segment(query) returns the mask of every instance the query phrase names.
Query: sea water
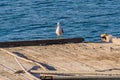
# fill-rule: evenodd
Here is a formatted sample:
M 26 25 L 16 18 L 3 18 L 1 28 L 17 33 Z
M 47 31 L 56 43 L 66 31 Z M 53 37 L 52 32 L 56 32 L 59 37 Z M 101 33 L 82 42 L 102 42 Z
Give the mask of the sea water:
M 81 37 L 85 39 L 85 41 L 89 41 L 96 42 L 100 41 L 100 35 L 104 33 L 108 33 L 118 37 L 120 37 L 120 0 L 0 0 L 0 42 L 10 41 L 27 40 L 32 40 L 51 39 L 56 39 L 57 37 L 56 33 L 55 35 L 56 26 L 57 22 L 60 22 L 62 27 L 64 31 L 64 33 L 62 36 L 62 38 L 76 38 Z

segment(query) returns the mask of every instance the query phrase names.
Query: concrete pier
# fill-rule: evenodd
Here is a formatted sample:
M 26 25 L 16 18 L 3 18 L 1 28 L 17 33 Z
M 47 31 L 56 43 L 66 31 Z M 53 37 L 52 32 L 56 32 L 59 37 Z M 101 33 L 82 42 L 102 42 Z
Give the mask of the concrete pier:
M 84 43 L 78 42 L 80 43 L 68 43 L 60 44 L 40 45 L 31 45 L 11 47 L 5 47 L 5 46 L 0 48 L 0 79 L 9 80 L 84 80 L 82 79 L 87 80 L 119 80 L 120 78 L 120 46 L 110 43 Z

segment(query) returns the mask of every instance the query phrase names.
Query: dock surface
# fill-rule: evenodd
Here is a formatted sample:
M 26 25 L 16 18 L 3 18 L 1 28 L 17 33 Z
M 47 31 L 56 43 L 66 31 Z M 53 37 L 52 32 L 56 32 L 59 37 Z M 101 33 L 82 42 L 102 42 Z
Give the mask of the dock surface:
M 66 44 L 58 44 L 48 45 L 40 46 L 42 45 L 30 46 L 12 47 L 0 48 L 0 79 L 7 80 L 38 80 L 42 79 L 41 76 L 52 76 L 56 77 L 56 76 L 60 77 L 64 75 L 64 77 L 69 76 L 75 76 L 75 78 L 79 77 L 83 77 L 87 76 L 91 77 L 96 76 L 104 77 L 105 76 L 111 77 L 113 76 L 114 78 L 120 76 L 120 45 L 115 45 L 111 43 L 70 43 Z M 27 72 L 24 71 L 24 69 L 26 70 Z M 22 67 L 25 68 L 23 69 L 22 69 Z

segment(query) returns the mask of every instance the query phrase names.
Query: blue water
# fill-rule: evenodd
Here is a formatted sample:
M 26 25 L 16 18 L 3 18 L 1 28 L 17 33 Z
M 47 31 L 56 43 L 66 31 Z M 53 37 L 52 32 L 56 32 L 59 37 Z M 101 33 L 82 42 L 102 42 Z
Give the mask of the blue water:
M 81 37 L 85 38 L 85 41 L 93 41 L 95 42 L 100 41 L 100 35 L 103 33 L 108 33 L 118 37 L 120 37 L 120 0 L 0 0 L 0 40 L 1 42 L 6 41 L 26 40 L 30 40 L 49 39 L 56 39 L 57 37 L 55 33 L 56 25 L 57 22 L 59 21 L 64 30 L 65 34 L 61 37 L 66 38 L 70 38 Z

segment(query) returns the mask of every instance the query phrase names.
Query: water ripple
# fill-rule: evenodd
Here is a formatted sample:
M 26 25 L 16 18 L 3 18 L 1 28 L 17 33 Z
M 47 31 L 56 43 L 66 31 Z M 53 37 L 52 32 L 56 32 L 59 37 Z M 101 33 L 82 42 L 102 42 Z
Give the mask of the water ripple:
M 64 34 L 62 37 L 65 38 L 82 37 L 85 38 L 86 41 L 100 41 L 100 34 L 105 33 L 109 33 L 114 35 L 118 37 L 120 37 L 120 27 L 119 29 L 120 23 L 119 25 L 120 21 L 120 1 L 116 0 L 112 1 L 114 0 L 1 0 L 0 3 L 0 32 L 1 30 L 0 38 L 1 36 L 0 41 L 6 41 L 25 40 L 44 39 L 53 39 L 57 38 L 57 37 L 55 33 L 56 25 L 57 22 L 60 21 L 65 33 Z

